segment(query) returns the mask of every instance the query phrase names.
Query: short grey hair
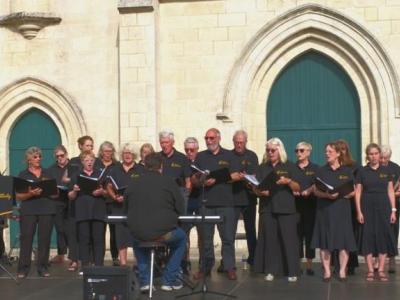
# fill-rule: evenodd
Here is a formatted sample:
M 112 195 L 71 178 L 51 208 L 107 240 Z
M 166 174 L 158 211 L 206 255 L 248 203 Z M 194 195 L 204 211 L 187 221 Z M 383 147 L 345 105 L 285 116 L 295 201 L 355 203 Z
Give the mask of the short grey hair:
M 34 146 L 30 146 L 25 152 L 25 162 L 28 163 L 29 159 L 36 154 L 42 156 L 42 150 L 38 147 Z
M 388 145 L 382 145 L 381 148 L 381 155 L 389 158 L 391 157 L 392 153 L 391 147 Z
M 124 143 L 126 144 L 121 145 L 120 150 L 120 156 L 122 160 L 122 156 L 123 152 L 128 152 L 132 154 L 135 160 L 137 158 L 137 154 L 133 145 L 129 143 Z
M 244 136 L 246 141 L 247 141 L 248 137 L 248 135 L 246 131 L 244 130 L 239 130 L 235 131 L 235 132 L 233 136 L 233 140 L 235 140 L 236 137 L 241 135 Z
M 164 130 L 160 132 L 159 133 L 159 139 L 164 138 L 168 138 L 174 141 L 174 133 L 170 130 Z
M 303 141 L 299 142 L 296 146 L 296 148 L 303 146 L 309 149 L 311 153 L 312 149 L 312 145 L 310 143 Z
M 199 145 L 198 140 L 194 137 L 190 137 L 186 138 L 184 142 L 184 146 L 188 144 L 195 144 L 197 149 L 198 147 L 199 149 Z

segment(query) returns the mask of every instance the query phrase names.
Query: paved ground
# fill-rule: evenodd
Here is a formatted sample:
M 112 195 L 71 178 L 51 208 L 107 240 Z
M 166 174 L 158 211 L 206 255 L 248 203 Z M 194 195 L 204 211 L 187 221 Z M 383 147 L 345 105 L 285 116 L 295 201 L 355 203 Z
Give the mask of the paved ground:
M 247 270 L 238 269 L 239 279 L 235 282 L 229 281 L 223 274 L 213 273 L 208 282 L 209 289 L 234 295 L 239 299 L 254 300 L 264 299 L 291 300 L 309 300 L 320 299 L 329 300 L 333 299 L 348 300 L 368 299 L 379 300 L 400 299 L 400 267 L 397 268 L 397 274 L 391 275 L 389 282 L 385 283 L 376 281 L 368 284 L 364 278 L 365 266 L 361 265 L 355 276 L 349 277 L 348 281 L 344 283 L 334 280 L 329 283 L 322 282 L 322 273 L 320 264 L 315 264 L 316 275 L 312 277 L 303 275 L 297 283 L 288 283 L 286 278 L 279 278 L 272 282 L 266 282 L 261 274 L 254 274 Z M 58 264 L 51 267 L 51 277 L 45 279 L 37 277 L 33 269 L 30 276 L 17 285 L 0 270 L 0 299 L 36 300 L 53 299 L 62 300 L 83 299 L 83 279 L 76 274 L 66 271 L 66 264 Z M 183 290 L 172 292 L 163 292 L 158 289 L 152 297 L 156 300 L 173 299 L 177 296 L 191 291 L 186 286 Z M 185 297 L 180 299 L 229 299 L 224 297 L 208 295 L 204 297 L 198 295 L 194 297 Z M 9 269 L 15 274 L 15 262 Z M 147 299 L 147 295 L 142 295 L 140 299 Z

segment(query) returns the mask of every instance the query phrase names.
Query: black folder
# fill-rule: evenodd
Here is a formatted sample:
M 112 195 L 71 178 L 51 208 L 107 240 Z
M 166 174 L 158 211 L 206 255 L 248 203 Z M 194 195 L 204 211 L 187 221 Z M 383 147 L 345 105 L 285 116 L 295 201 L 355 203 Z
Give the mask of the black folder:
M 211 178 L 215 179 L 216 183 L 215 181 L 216 184 L 222 183 L 226 183 L 231 180 L 231 178 L 230 173 L 228 168 L 222 168 L 210 172 L 209 176 L 208 174 L 207 177 L 208 179 Z
M 116 181 L 112 176 L 108 176 L 109 179 L 113 187 L 113 188 L 118 195 L 123 195 L 127 187 L 127 185 L 121 185 L 121 183 Z
M 19 193 L 26 193 L 29 191 L 29 187 L 32 189 L 39 188 L 43 189 L 42 190 L 40 197 L 46 197 L 53 196 L 58 194 L 58 190 L 56 180 L 54 179 L 47 179 L 39 181 L 33 181 L 20 178 L 16 177 L 14 177 L 14 187 L 16 192 Z
M 339 193 L 340 196 L 344 196 L 354 191 L 354 184 L 353 180 L 349 180 L 340 185 L 336 187 L 334 187 L 321 179 L 322 178 L 316 177 L 315 182 L 315 184 L 318 190 L 332 194 Z
M 0 215 L 8 214 L 12 212 L 13 208 L 13 178 L 12 176 L 0 176 Z
M 81 192 L 88 195 L 92 195 L 93 191 L 94 191 L 100 187 L 100 183 L 99 178 L 94 178 L 80 174 L 77 179 L 77 184 L 79 187 Z
M 258 189 L 263 190 L 270 190 L 274 189 L 277 185 L 276 183 L 280 178 L 275 171 L 272 170 L 265 176 L 263 180 L 259 181 L 258 181 L 254 175 L 248 175 L 244 177 L 248 182 L 256 186 Z

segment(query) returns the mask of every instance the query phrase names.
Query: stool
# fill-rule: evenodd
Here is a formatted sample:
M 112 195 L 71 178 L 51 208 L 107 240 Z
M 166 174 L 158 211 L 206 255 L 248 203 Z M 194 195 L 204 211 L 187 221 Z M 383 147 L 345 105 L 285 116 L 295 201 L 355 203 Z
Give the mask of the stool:
M 149 298 L 152 298 L 153 286 L 154 265 L 155 257 L 155 252 L 157 248 L 166 248 L 166 246 L 164 243 L 157 241 L 142 241 L 141 243 L 140 241 L 138 247 L 143 248 L 149 248 L 150 250 L 151 257 L 150 264 L 150 283 L 149 294 Z

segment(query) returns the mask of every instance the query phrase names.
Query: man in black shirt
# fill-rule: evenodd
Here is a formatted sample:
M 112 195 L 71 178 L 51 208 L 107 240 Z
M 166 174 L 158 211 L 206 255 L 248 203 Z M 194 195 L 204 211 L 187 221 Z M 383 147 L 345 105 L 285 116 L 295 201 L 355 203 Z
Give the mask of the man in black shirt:
M 235 222 L 234 233 L 236 233 L 238 221 L 242 213 L 245 228 L 248 251 L 249 255 L 247 261 L 249 265 L 253 265 L 254 259 L 254 255 L 257 241 L 256 236 L 256 227 L 255 223 L 256 217 L 256 212 L 257 198 L 256 196 L 247 185 L 244 179 L 244 174 L 248 174 L 255 175 L 258 164 L 258 158 L 256 153 L 246 148 L 247 142 L 247 133 L 243 130 L 239 130 L 234 133 L 233 139 L 234 149 L 232 150 L 235 160 L 235 168 L 240 171 L 234 174 L 237 175 L 232 177 L 233 181 L 233 197 L 235 208 Z
M 232 184 L 225 182 L 217 182 L 215 178 L 209 178 L 204 180 L 198 173 L 192 176 L 193 184 L 197 186 L 204 186 L 204 199 L 207 199 L 204 210 L 205 215 L 218 215 L 223 217 L 224 221 L 217 225 L 222 242 L 222 250 L 221 248 L 224 269 L 227 273 L 230 280 L 237 280 L 235 269 L 235 248 L 234 246 L 235 234 L 234 230 L 235 226 L 234 207 L 232 191 Z M 214 171 L 226 168 L 230 174 L 238 171 L 234 169 L 234 158 L 232 152 L 221 147 L 220 144 L 221 136 L 218 129 L 212 128 L 206 132 L 205 141 L 208 149 L 199 153 L 194 164 L 202 170 Z M 212 268 L 215 263 L 214 248 L 213 240 L 214 236 L 214 224 L 205 223 L 204 227 L 202 239 L 204 243 L 204 255 L 201 259 L 200 271 L 195 275 L 195 279 L 199 279 L 206 275 L 210 274 Z
M 190 177 L 191 173 L 189 162 L 185 155 L 174 148 L 174 136 L 173 132 L 169 131 L 163 131 L 159 133 L 159 142 L 162 150 L 160 153 L 163 159 L 163 167 L 162 174 L 171 178 L 176 181 L 180 188 L 184 188 L 188 191 L 190 191 L 191 185 Z
M 170 249 L 169 260 L 163 273 L 161 290 L 170 291 L 182 288 L 182 284 L 178 279 L 180 264 L 186 249 L 186 235 L 184 231 L 178 227 L 178 216 L 184 214 L 184 201 L 178 188 L 174 181 L 170 178 L 161 174 L 163 160 L 161 155 L 154 153 L 145 157 L 145 166 L 148 171 L 130 183 L 124 195 L 125 196 L 124 209 L 127 216 L 127 220 L 128 226 L 132 233 L 134 239 L 133 244 L 138 265 L 141 290 L 145 291 L 150 289 L 149 249 L 139 247 L 140 241 L 157 241 L 165 243 Z

